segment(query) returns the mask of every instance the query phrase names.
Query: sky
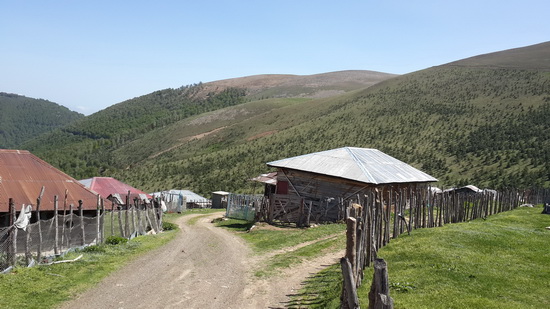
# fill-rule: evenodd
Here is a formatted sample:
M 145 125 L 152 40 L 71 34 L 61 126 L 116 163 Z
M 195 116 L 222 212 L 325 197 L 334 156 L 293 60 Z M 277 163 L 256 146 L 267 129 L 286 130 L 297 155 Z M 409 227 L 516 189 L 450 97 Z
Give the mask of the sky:
M 86 115 L 96 112 L 111 105 L 158 90 L 197 83 L 261 74 L 287 74 L 306 75 L 345 70 L 368 70 L 398 74 L 404 74 L 478 55 L 550 41 L 550 0 L 472 0 L 452 1 L 350 0 L 330 1 L 318 0 L 224 1 L 220 0 L 186 1 L 112 1 L 70 1 L 0 0 L 0 91 L 49 100 Z

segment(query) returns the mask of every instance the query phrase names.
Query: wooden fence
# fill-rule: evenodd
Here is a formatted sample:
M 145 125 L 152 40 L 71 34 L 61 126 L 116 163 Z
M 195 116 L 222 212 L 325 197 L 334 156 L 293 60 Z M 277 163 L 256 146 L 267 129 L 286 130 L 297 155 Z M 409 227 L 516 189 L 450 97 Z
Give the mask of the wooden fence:
M 377 256 L 379 249 L 404 232 L 410 233 L 412 229 L 436 227 L 451 223 L 469 221 L 516 208 L 522 203 L 527 202 L 523 191 L 511 190 L 500 192 L 493 191 L 471 194 L 458 193 L 454 191 L 434 194 L 428 187 L 420 187 L 398 188 L 391 187 L 373 188 L 357 196 L 356 200 L 350 203 L 346 210 L 347 238 L 346 255 L 344 259 L 350 263 L 349 271 L 342 260 L 343 275 L 349 277 L 344 279 L 344 287 L 342 293 L 342 308 L 356 308 L 353 302 L 356 298 L 350 296 L 361 284 L 364 274 L 364 269 L 370 266 Z
M 12 266 L 19 265 L 27 266 L 47 262 L 71 249 L 96 244 L 104 243 L 108 236 L 117 236 L 129 239 L 139 235 L 143 235 L 151 231 L 155 233 L 162 231 L 162 210 L 150 204 L 142 204 L 137 199 L 127 207 L 121 209 L 113 204 L 110 209 L 106 209 L 99 198 L 96 211 L 84 210 L 81 202 L 77 207 L 70 205 L 61 211 L 57 206 L 58 196 L 54 196 L 54 211 L 48 211 L 40 210 L 40 199 L 34 211 L 36 222 L 23 225 L 17 220 L 22 213 L 15 210 L 16 201 L 10 198 L 10 222 L 9 226 L 0 229 L 0 271 Z M 23 204 L 22 211 L 26 208 Z

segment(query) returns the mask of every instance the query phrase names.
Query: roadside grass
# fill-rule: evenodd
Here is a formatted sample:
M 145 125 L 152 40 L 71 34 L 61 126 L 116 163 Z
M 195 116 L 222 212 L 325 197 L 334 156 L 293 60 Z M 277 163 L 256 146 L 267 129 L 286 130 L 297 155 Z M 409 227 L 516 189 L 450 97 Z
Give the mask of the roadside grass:
M 263 223 L 260 223 L 260 228 L 245 232 L 255 224 L 243 220 L 230 219 L 217 222 L 217 226 L 229 229 L 234 232 L 248 242 L 254 252 L 259 255 L 265 255 L 282 249 L 294 247 L 304 243 L 312 242 L 304 246 L 280 253 L 266 259 L 265 263 L 262 264 L 262 268 L 255 271 L 256 277 L 268 277 L 276 275 L 279 270 L 291 267 L 301 263 L 305 260 L 309 260 L 333 251 L 340 250 L 345 248 L 345 230 L 346 228 L 344 224 L 326 224 L 317 226 L 310 228 L 296 228 L 292 227 L 272 228 L 262 228 Z
M 316 241 L 309 245 L 287 252 L 275 255 L 267 260 L 263 268 L 255 272 L 255 276 L 260 277 L 267 277 L 276 275 L 280 269 L 287 268 L 300 264 L 305 260 L 311 259 L 339 249 L 344 249 L 345 245 L 345 235 L 339 235 L 331 238 Z
M 346 226 L 343 224 L 324 224 L 309 228 L 303 228 L 285 227 L 273 229 L 265 228 L 253 229 L 248 233 L 245 232 L 255 223 L 250 223 L 243 220 L 231 219 L 218 222 L 217 225 L 221 227 L 227 228 L 235 232 L 250 244 L 255 253 L 259 254 L 263 254 L 280 249 L 295 246 L 307 242 L 333 235 L 345 233 Z
M 550 216 L 541 214 L 542 206 L 532 208 L 522 208 L 465 223 L 450 224 L 439 228 L 413 230 L 410 236 L 403 234 L 378 252 L 378 256 L 385 259 L 388 264 L 390 287 L 390 295 L 394 300 L 395 308 L 550 308 L 550 246 L 550 231 L 545 229 L 550 223 Z M 310 279 L 292 302 L 296 307 L 319 308 L 339 308 L 339 299 L 342 279 L 339 265 L 334 265 Z M 362 285 L 358 292 L 362 307 L 367 306 L 373 268 L 366 268 Z M 333 294 L 332 298 L 324 294 L 334 290 L 339 292 Z
M 88 247 L 68 253 L 61 259 L 66 260 L 73 259 L 82 254 L 82 258 L 75 262 L 36 266 L 31 268 L 16 268 L 9 273 L 0 276 L 0 308 L 55 308 L 62 302 L 67 300 L 92 287 L 108 275 L 126 264 L 130 261 L 147 252 L 162 246 L 174 238 L 177 233 L 177 229 L 158 234 L 137 237 L 123 244 L 113 245 L 101 245 Z

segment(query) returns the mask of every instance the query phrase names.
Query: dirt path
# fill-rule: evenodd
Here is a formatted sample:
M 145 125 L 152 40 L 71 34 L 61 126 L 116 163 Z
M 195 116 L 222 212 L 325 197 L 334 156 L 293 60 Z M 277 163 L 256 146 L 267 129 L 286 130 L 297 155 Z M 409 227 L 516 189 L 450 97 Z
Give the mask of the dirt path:
M 62 309 L 77 308 L 219 308 L 225 309 L 238 308 L 283 308 L 288 301 L 288 295 L 294 294 L 303 280 L 326 265 L 334 263 L 342 255 L 338 253 L 333 256 L 325 256 L 301 265 L 298 269 L 286 270 L 282 276 L 261 280 L 253 276 L 254 268 L 260 265 L 261 257 L 254 256 L 242 239 L 223 229 L 214 227 L 210 220 L 221 215 L 216 214 L 208 216 L 201 216 L 195 224 L 189 224 L 189 220 L 199 215 L 182 216 L 177 222 L 182 230 L 174 240 L 167 245 L 139 258 L 105 279 L 96 287 L 81 295 L 76 299 L 62 305 Z

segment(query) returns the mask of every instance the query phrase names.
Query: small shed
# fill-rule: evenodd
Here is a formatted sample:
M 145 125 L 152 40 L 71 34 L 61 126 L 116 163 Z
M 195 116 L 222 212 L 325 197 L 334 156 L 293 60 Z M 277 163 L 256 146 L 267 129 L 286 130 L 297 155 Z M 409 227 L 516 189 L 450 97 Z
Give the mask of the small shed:
M 214 191 L 216 192 L 212 192 L 212 208 L 216 208 L 220 209 L 223 208 L 227 208 L 228 197 L 230 193 L 229 192 L 221 191 Z
M 335 221 L 343 219 L 344 214 L 343 210 L 344 202 L 357 198 L 367 189 L 374 188 L 378 189 L 425 185 L 437 181 L 437 179 L 407 164 L 376 149 L 372 149 L 352 147 L 343 147 L 299 156 L 266 163 L 269 167 L 277 169 L 275 188 L 266 189 L 266 195 L 269 200 L 268 214 L 264 215 L 268 221 L 277 220 L 300 223 L 299 222 L 307 210 L 307 217 L 319 222 Z M 266 183 L 266 187 L 274 185 Z M 262 177 L 264 184 L 267 179 Z
M 174 189 L 170 190 L 151 193 L 156 197 L 160 197 L 167 205 L 169 211 L 176 211 L 179 213 L 185 209 L 198 208 L 208 208 L 211 204 L 210 200 L 192 191 L 188 190 L 177 190 Z

